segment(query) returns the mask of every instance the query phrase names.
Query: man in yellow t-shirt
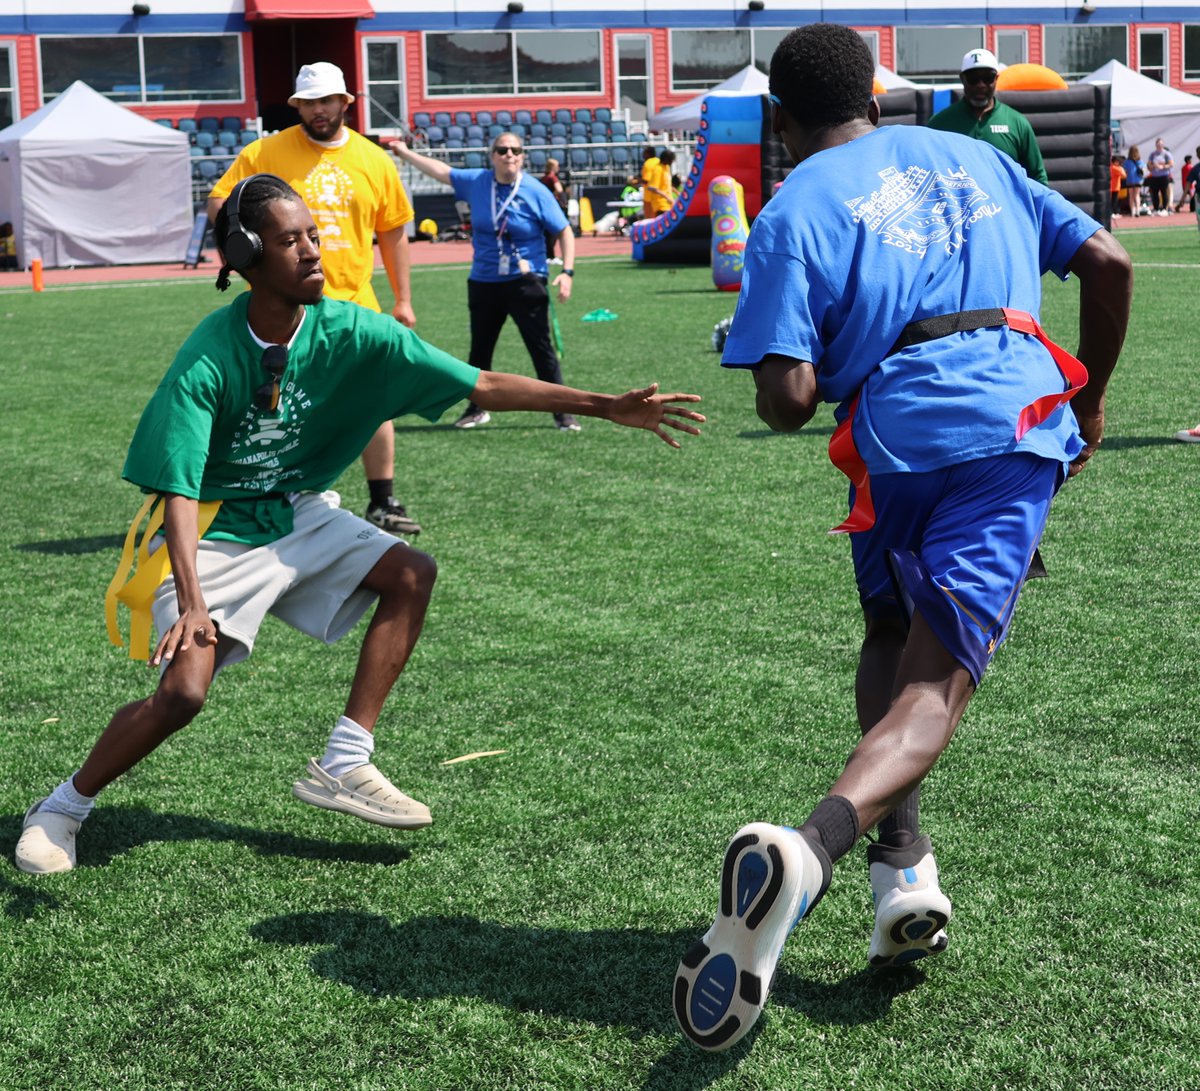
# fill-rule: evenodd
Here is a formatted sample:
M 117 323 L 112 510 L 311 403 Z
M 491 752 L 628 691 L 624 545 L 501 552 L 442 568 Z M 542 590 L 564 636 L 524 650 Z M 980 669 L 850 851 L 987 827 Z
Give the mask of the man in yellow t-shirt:
M 413 219 L 413 210 L 392 159 L 381 148 L 345 125 L 345 112 L 354 97 L 347 92 L 342 70 L 329 62 L 301 66 L 290 103 L 300 113 L 301 123 L 247 145 L 210 192 L 207 212 L 212 223 L 237 182 L 256 173 L 270 173 L 285 179 L 303 198 L 319 227 L 326 296 L 351 301 L 378 312 L 382 309 L 370 283 L 374 268 L 373 236 L 377 236 L 383 263 L 396 301 L 392 313 L 395 319 L 411 329 L 416 324 L 411 302 L 409 247 L 405 225 Z M 389 420 L 380 427 L 362 454 L 370 496 L 366 519 L 392 533 L 417 534 L 421 528 L 392 495 L 394 480 L 394 426 Z
M 672 150 L 666 148 L 658 158 L 656 168 L 653 175 L 644 189 L 644 195 L 650 206 L 650 215 L 655 216 L 669 210 L 674 203 L 675 193 L 672 183 L 672 167 L 676 157 Z
M 652 145 L 648 145 L 643 151 L 643 160 L 640 173 L 643 193 L 643 203 L 642 214 L 643 218 L 649 218 L 654 215 L 651 202 L 650 186 L 655 185 L 658 174 L 659 160 L 656 148 Z

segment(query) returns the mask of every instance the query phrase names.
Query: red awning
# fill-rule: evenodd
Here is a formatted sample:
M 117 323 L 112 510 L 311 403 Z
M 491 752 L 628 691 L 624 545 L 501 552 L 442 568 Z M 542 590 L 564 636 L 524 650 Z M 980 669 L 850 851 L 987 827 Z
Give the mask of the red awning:
M 356 18 L 373 18 L 375 13 L 369 0 L 245 0 L 245 18 L 249 21 L 293 19 Z

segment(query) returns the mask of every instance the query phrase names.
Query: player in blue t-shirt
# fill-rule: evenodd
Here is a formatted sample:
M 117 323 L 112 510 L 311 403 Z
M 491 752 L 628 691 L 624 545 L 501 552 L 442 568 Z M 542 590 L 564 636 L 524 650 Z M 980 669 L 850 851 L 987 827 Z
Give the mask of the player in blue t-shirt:
M 455 197 L 470 206 L 473 259 L 468 285 L 471 340 L 468 362 L 483 371 L 491 370 L 494 350 L 506 318 L 511 317 L 517 325 L 540 380 L 562 384 L 561 368 L 551 335 L 546 236 L 558 237 L 564 266 L 553 282 L 560 303 L 569 299 L 574 271 L 574 234 L 555 196 L 544 184 L 524 172 L 524 151 L 520 138 L 506 131 L 495 138 L 491 151 L 491 169 L 458 169 L 441 160 L 418 154 L 400 140 L 390 145 L 400 158 L 438 181 L 453 187 Z M 454 426 L 469 429 L 489 422 L 490 414 L 472 402 Z M 581 430 L 573 414 L 554 414 L 555 425 L 564 432 Z
M 850 515 L 846 520 L 866 627 L 855 686 L 861 739 L 829 793 L 796 830 L 757 822 L 737 831 L 723 859 L 719 912 L 711 929 L 686 953 L 675 978 L 674 1008 L 685 1035 L 706 1050 L 726 1049 L 758 1020 L 786 935 L 825 893 L 834 864 L 874 825 L 879 837 L 866 851 L 877 916 L 868 959 L 875 966 L 900 965 L 944 950 L 951 905 L 940 889 L 932 848 L 918 823 L 918 788 L 949 741 L 1006 628 L 1057 488 L 1092 456 L 1102 437 L 1105 388 L 1126 334 L 1132 281 L 1129 257 L 1099 225 L 995 149 L 966 137 L 903 126 L 876 128 L 872 57 L 857 32 L 842 26 L 815 23 L 788 34 L 770 62 L 774 127 L 797 166 L 754 223 L 748 242 L 741 293 L 721 362 L 754 374 L 759 416 L 776 431 L 795 431 L 811 418 L 820 399 L 837 405 L 831 458 L 852 480 Z M 1049 270 L 1081 279 L 1079 360 L 1049 342 L 1037 323 L 1041 273 Z

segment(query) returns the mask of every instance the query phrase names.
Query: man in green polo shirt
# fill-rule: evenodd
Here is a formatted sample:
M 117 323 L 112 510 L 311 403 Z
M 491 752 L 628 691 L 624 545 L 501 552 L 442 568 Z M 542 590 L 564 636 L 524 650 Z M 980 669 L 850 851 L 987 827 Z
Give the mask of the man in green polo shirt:
M 981 140 L 1001 150 L 1023 166 L 1030 177 L 1044 184 L 1048 184 L 1048 177 L 1032 126 L 1023 115 L 995 98 L 998 62 L 994 54 L 987 49 L 973 49 L 963 56 L 960 74 L 964 92 L 963 98 L 933 116 L 928 125 L 937 130 L 959 133 Z

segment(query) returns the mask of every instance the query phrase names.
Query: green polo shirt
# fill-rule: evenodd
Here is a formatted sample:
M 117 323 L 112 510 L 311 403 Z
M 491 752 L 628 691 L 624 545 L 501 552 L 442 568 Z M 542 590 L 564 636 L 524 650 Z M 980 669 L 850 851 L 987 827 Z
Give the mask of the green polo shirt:
M 998 100 L 994 101 L 994 108 L 980 120 L 964 98 L 931 117 L 929 127 L 938 130 L 962 134 L 985 142 L 995 147 L 1023 166 L 1029 176 L 1044 184 L 1048 184 L 1048 177 L 1032 126 L 1022 114 Z

